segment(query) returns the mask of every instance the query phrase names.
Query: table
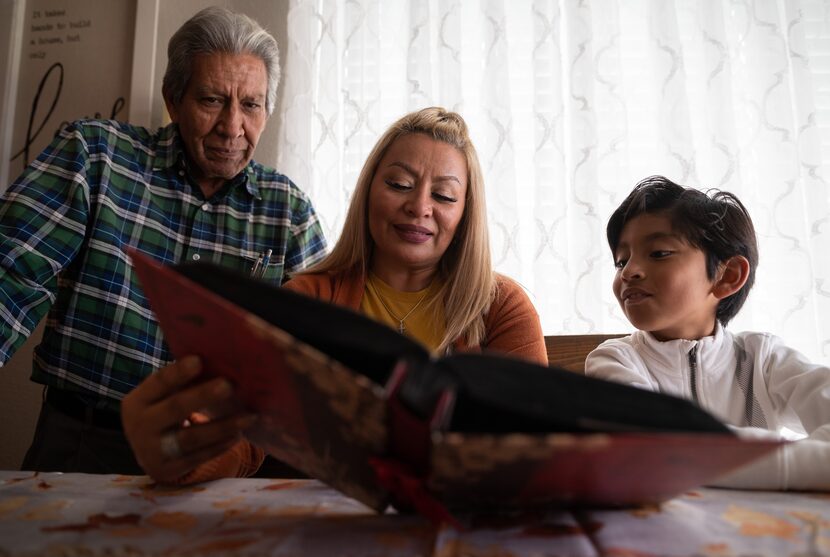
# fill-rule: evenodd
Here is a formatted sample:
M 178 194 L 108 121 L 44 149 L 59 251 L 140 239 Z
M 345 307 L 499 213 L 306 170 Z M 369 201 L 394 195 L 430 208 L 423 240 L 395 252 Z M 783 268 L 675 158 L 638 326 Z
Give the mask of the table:
M 0 471 L 0 556 L 32 556 L 261 555 L 437 556 L 441 557 L 586 556 L 637 557 L 660 556 L 830 556 L 830 494 L 758 492 L 698 488 L 658 506 L 622 510 L 560 511 L 521 517 L 478 518 L 468 522 L 469 529 L 460 532 L 450 527 L 435 527 L 419 516 L 380 515 L 314 480 L 229 479 L 179 489 L 156 486 L 148 477 Z

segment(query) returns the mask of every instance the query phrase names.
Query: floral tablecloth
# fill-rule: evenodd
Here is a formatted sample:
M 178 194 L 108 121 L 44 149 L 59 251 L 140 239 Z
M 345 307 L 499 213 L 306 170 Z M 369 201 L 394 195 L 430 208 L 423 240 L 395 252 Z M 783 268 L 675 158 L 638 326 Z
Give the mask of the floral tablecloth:
M 0 471 L 0 556 L 57 555 L 97 556 L 140 555 L 313 555 L 458 556 L 606 556 L 621 557 L 654 556 L 830 556 L 830 495 L 698 489 L 657 506 L 623 510 L 556 512 L 523 516 L 467 518 L 464 532 L 450 527 L 437 528 L 417 516 L 377 515 L 365 507 L 318 482 L 310 480 L 228 479 L 182 489 L 162 488 L 144 476 L 114 476 Z

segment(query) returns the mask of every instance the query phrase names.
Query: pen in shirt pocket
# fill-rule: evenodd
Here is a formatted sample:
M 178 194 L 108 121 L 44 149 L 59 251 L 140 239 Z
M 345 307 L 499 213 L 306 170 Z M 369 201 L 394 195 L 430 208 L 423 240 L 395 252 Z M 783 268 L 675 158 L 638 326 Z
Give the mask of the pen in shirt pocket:
M 252 268 L 251 272 L 251 276 L 255 278 L 261 278 L 265 276 L 265 273 L 272 254 L 272 249 L 267 249 L 263 254 L 258 257 Z

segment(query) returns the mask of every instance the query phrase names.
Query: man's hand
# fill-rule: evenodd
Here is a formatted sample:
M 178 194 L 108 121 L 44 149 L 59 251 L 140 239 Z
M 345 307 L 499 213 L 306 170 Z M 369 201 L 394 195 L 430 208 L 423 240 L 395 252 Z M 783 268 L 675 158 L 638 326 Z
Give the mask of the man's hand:
M 239 440 L 242 432 L 256 421 L 256 416 L 238 410 L 232 401 L 233 387 L 226 379 L 216 378 L 203 382 L 194 382 L 203 368 L 197 357 L 189 356 L 160 369 L 146 379 L 123 399 L 121 409 L 123 429 L 139 464 L 145 472 L 159 482 L 172 483 L 201 464 L 223 453 Z M 209 419 L 197 413 L 206 408 L 223 408 L 223 415 L 214 415 Z

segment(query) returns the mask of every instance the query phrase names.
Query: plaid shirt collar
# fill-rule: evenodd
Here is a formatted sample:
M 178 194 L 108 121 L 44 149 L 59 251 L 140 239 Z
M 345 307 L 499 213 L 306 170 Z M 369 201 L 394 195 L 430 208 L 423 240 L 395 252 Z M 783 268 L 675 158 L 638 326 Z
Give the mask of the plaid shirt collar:
M 156 163 L 153 170 L 171 170 L 186 169 L 187 158 L 177 124 L 172 123 L 161 130 L 156 147 Z M 240 173 L 231 180 L 233 187 L 244 184 L 247 192 L 257 200 L 262 199 L 257 183 L 256 176 L 253 167 L 255 163 L 251 160 Z

